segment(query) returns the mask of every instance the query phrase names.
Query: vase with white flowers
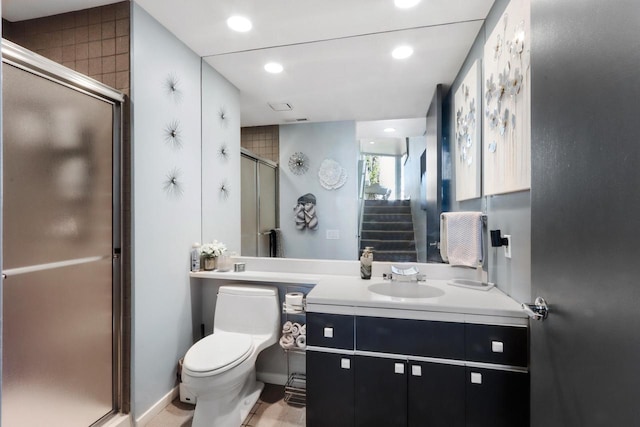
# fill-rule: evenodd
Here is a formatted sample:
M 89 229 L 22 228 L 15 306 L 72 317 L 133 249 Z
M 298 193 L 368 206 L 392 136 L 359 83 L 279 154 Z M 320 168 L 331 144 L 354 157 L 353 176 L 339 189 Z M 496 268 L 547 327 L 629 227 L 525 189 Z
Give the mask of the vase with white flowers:
M 216 269 L 216 264 L 218 257 L 219 257 L 226 253 L 227 249 L 225 244 L 216 240 L 212 243 L 207 243 L 201 246 L 201 255 L 204 261 L 204 269 L 210 271 Z

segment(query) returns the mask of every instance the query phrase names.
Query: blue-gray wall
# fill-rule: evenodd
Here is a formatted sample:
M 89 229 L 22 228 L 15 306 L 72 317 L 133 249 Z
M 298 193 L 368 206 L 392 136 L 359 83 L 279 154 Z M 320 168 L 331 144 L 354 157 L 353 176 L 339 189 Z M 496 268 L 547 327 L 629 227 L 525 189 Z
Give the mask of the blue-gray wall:
M 177 364 L 198 336 L 202 317 L 201 302 L 203 294 L 200 284 L 190 280 L 188 275 L 189 253 L 193 242 L 217 239 L 226 242 L 232 250 L 239 250 L 239 214 L 240 210 L 239 183 L 240 140 L 239 129 L 239 91 L 139 6 L 134 3 L 132 18 L 132 76 L 133 140 L 132 144 L 133 212 L 132 248 L 133 252 L 132 291 L 133 304 L 132 385 L 132 408 L 136 420 L 175 388 Z M 167 143 L 166 128 L 173 121 L 179 121 L 181 147 Z M 164 188 L 169 173 L 175 169 L 179 171 L 180 194 L 170 194 Z M 232 182 L 232 191 L 228 198 L 220 198 L 218 188 L 223 179 Z M 168 93 L 165 80 L 171 75 L 177 76 L 177 96 Z M 218 112 L 223 105 L 231 121 L 227 124 L 219 123 Z M 228 159 L 221 159 L 217 152 L 223 143 L 227 145 Z
M 280 126 L 279 190 L 280 224 L 283 236 L 285 256 L 289 258 L 310 258 L 344 260 L 356 260 L 358 252 L 357 229 L 358 201 L 357 165 L 359 153 L 356 137 L 355 121 L 341 121 L 339 122 L 305 123 Z M 313 193 L 317 199 L 316 210 L 319 226 L 315 231 L 306 229 L 302 231 L 295 229 L 293 209 L 299 197 L 307 193 Z M 347 173 L 347 181 L 340 189 L 328 190 L 319 185 L 318 173 L 321 163 L 325 158 L 330 158 L 340 163 Z M 295 175 L 288 168 L 289 157 L 296 151 L 303 152 L 309 158 L 309 169 L 304 175 Z M 326 239 L 326 230 L 338 230 L 340 239 L 336 240 Z
M 450 211 L 482 211 L 488 214 L 487 230 L 499 229 L 504 233 L 512 236 L 512 259 L 505 258 L 503 248 L 492 248 L 488 246 L 485 267 L 488 271 L 489 280 L 495 282 L 499 288 L 520 302 L 527 302 L 531 297 L 531 211 L 530 191 L 525 191 L 500 195 L 486 196 L 476 199 L 459 202 L 455 201 L 455 173 L 452 173 L 449 191 Z M 496 0 L 467 57 L 447 95 L 444 103 L 446 122 L 445 127 L 444 144 L 448 145 L 455 139 L 453 95 L 459 87 L 463 78 L 476 60 L 483 58 L 484 45 L 487 38 L 500 19 L 510 0 Z M 482 82 L 486 81 L 483 74 Z

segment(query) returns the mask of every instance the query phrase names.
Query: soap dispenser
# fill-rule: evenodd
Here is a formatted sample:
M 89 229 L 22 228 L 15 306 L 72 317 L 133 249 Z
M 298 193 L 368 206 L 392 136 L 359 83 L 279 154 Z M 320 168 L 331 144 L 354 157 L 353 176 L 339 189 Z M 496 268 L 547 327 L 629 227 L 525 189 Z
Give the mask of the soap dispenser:
M 371 278 L 372 273 L 373 251 L 373 247 L 365 247 L 362 254 L 360 258 L 360 266 L 361 278 L 368 280 Z

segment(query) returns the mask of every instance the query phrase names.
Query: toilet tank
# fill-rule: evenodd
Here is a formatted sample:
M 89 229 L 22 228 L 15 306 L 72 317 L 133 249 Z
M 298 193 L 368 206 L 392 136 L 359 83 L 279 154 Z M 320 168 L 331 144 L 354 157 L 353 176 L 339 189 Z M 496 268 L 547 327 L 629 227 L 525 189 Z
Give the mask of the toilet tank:
M 277 288 L 268 286 L 238 285 L 234 286 L 220 286 L 218 292 L 214 318 L 214 331 L 219 330 L 229 332 L 247 333 L 253 335 L 269 335 L 278 333 L 280 325 L 280 314 L 278 292 Z

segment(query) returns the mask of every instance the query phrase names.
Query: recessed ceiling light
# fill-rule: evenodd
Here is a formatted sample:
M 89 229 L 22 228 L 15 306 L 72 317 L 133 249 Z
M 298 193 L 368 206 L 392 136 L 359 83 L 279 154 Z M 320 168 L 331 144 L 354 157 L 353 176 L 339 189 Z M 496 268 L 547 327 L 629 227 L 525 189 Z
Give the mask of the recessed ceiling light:
M 375 144 L 375 141 L 370 141 L 370 144 L 373 144 L 371 145 Z
M 407 45 L 403 45 L 405 46 L 400 46 L 396 48 L 392 51 L 392 56 L 396 59 L 404 59 L 410 57 L 413 53 L 413 48 Z
M 419 0 L 394 0 L 395 6 L 403 9 L 410 8 L 416 5 L 421 1 Z
M 266 64 L 265 64 L 264 68 L 266 72 L 277 74 L 277 73 L 281 73 L 283 70 L 283 66 L 280 64 L 275 62 L 271 62 Z
M 242 32 L 246 32 L 250 31 L 252 27 L 252 23 L 248 18 L 238 15 L 234 15 L 227 19 L 227 23 L 228 27 L 235 31 Z
M 384 132 L 388 133 L 395 132 L 396 129 L 392 127 L 389 127 L 384 129 Z

